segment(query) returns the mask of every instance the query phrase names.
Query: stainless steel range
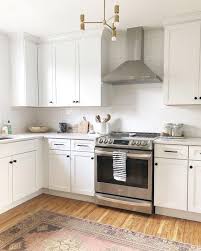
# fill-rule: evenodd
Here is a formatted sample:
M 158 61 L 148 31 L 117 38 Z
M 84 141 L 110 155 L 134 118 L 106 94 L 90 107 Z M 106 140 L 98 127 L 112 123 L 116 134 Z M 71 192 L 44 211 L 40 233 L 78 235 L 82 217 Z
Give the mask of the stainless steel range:
M 96 141 L 95 153 L 96 173 L 95 179 L 96 195 L 96 203 L 100 205 L 108 206 L 151 214 L 153 211 L 153 141 L 160 135 L 156 133 L 122 132 L 114 132 L 109 135 L 100 137 Z M 126 175 L 125 180 L 119 180 L 114 177 L 114 153 L 122 153 L 126 155 L 125 168 Z

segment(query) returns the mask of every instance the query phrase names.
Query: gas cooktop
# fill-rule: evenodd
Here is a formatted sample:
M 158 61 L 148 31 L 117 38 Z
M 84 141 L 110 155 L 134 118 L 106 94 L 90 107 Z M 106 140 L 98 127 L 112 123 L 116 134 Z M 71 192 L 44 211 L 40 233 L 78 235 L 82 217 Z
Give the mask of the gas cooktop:
M 119 148 L 137 149 L 146 150 L 152 150 L 153 148 L 153 140 L 160 136 L 160 134 L 158 133 L 137 132 L 136 132 L 112 132 L 111 134 L 104 136 L 99 137 L 96 141 L 96 146 L 102 147 Z

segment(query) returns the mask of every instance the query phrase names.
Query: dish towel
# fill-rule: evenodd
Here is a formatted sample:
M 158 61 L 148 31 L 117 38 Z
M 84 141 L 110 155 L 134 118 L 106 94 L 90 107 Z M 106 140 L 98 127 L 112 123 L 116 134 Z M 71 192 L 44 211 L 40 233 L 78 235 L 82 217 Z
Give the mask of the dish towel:
M 126 178 L 127 174 L 126 173 L 126 164 L 127 156 L 126 152 L 115 151 L 114 153 L 113 151 L 113 176 L 115 180 L 120 181 L 126 182 Z

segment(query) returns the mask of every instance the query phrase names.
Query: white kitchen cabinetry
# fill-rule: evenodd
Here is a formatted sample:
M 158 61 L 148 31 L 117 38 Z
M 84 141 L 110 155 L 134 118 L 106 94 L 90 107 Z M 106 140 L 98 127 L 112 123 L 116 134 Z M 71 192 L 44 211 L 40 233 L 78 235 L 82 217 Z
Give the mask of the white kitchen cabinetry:
M 164 70 L 164 79 L 165 103 L 168 105 L 180 105 L 197 104 L 201 104 L 201 84 L 200 59 L 201 53 L 200 49 L 201 43 L 201 21 L 195 21 L 193 22 L 186 22 L 184 23 L 167 25 L 165 28 L 165 47 Z
M 186 160 L 167 159 L 159 158 L 155 158 L 155 172 L 154 185 L 155 183 L 154 190 L 154 206 L 169 208 L 174 209 L 187 210 L 187 177 L 188 161 Z
M 56 97 L 56 105 L 59 106 L 71 106 L 75 100 L 76 98 L 76 89 L 79 88 L 79 74 L 78 69 L 76 66 L 76 42 L 75 40 L 72 40 L 68 41 L 61 41 L 54 43 L 55 63 L 54 67 L 55 75 Z
M 13 200 L 16 201 L 21 199 L 30 194 L 34 193 L 36 190 L 36 151 L 32 151 L 34 152 L 30 152 L 17 155 L 13 156 L 13 161 L 12 159 L 13 165 Z
M 55 190 L 66 192 L 70 192 L 70 152 L 66 151 L 51 150 L 49 154 L 49 188 Z
M 188 210 L 191 212 L 201 213 L 201 161 L 189 161 L 189 168 L 188 191 Z
M 76 193 L 84 195 L 94 196 L 94 153 L 78 152 L 72 152 L 71 159 L 71 192 Z
M 102 102 L 102 95 L 101 70 L 101 39 L 98 37 L 89 37 L 87 38 L 83 38 L 79 40 L 79 91 L 80 95 L 78 101 L 79 99 L 79 105 L 84 106 L 101 106 Z
M 0 209 L 5 207 L 12 203 L 12 164 L 10 164 L 11 159 L 10 157 L 7 157 L 0 159 L 0 168 L 1 172 L 0 177 Z
M 24 33 L 20 34 L 12 34 L 10 37 L 11 59 L 12 75 L 12 102 L 13 106 L 29 106 L 33 107 L 38 106 L 38 71 L 37 73 L 38 67 L 38 39 L 34 37 Z
M 53 106 L 56 102 L 56 95 L 55 97 L 56 92 L 55 81 L 53 81 L 53 76 L 54 78 L 53 71 L 53 57 L 54 53 L 52 43 L 46 43 L 44 44 L 40 44 L 38 48 L 38 74 L 39 94 L 39 105 L 40 107 L 47 106 Z
M 109 103 L 111 91 L 111 85 L 103 84 L 101 79 L 103 71 L 102 66 L 106 56 L 101 49 L 102 45 L 106 43 L 107 39 L 102 39 L 102 32 L 96 31 L 89 34 L 82 35 L 77 33 L 73 35 L 67 35 L 61 38 L 52 39 L 48 42 L 39 46 L 39 86 L 40 106 L 47 106 L 51 105 L 56 106 L 97 106 L 108 105 Z

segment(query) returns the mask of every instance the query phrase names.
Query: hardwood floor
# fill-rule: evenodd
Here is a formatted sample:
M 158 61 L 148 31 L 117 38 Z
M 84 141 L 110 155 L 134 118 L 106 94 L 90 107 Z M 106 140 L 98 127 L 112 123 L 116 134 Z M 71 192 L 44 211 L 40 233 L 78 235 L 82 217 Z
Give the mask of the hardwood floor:
M 165 238 L 195 245 L 201 245 L 201 223 L 156 215 L 152 215 L 150 216 L 111 208 L 99 207 L 92 203 L 90 203 L 48 195 L 43 194 L 5 213 L 0 215 L 0 231 L 2 231 L 22 220 L 28 216 L 38 211 L 43 209 L 66 215 L 70 215 L 75 217 L 88 219 L 94 221 L 105 224 L 109 224 L 116 227 L 126 228 L 127 229 Z

